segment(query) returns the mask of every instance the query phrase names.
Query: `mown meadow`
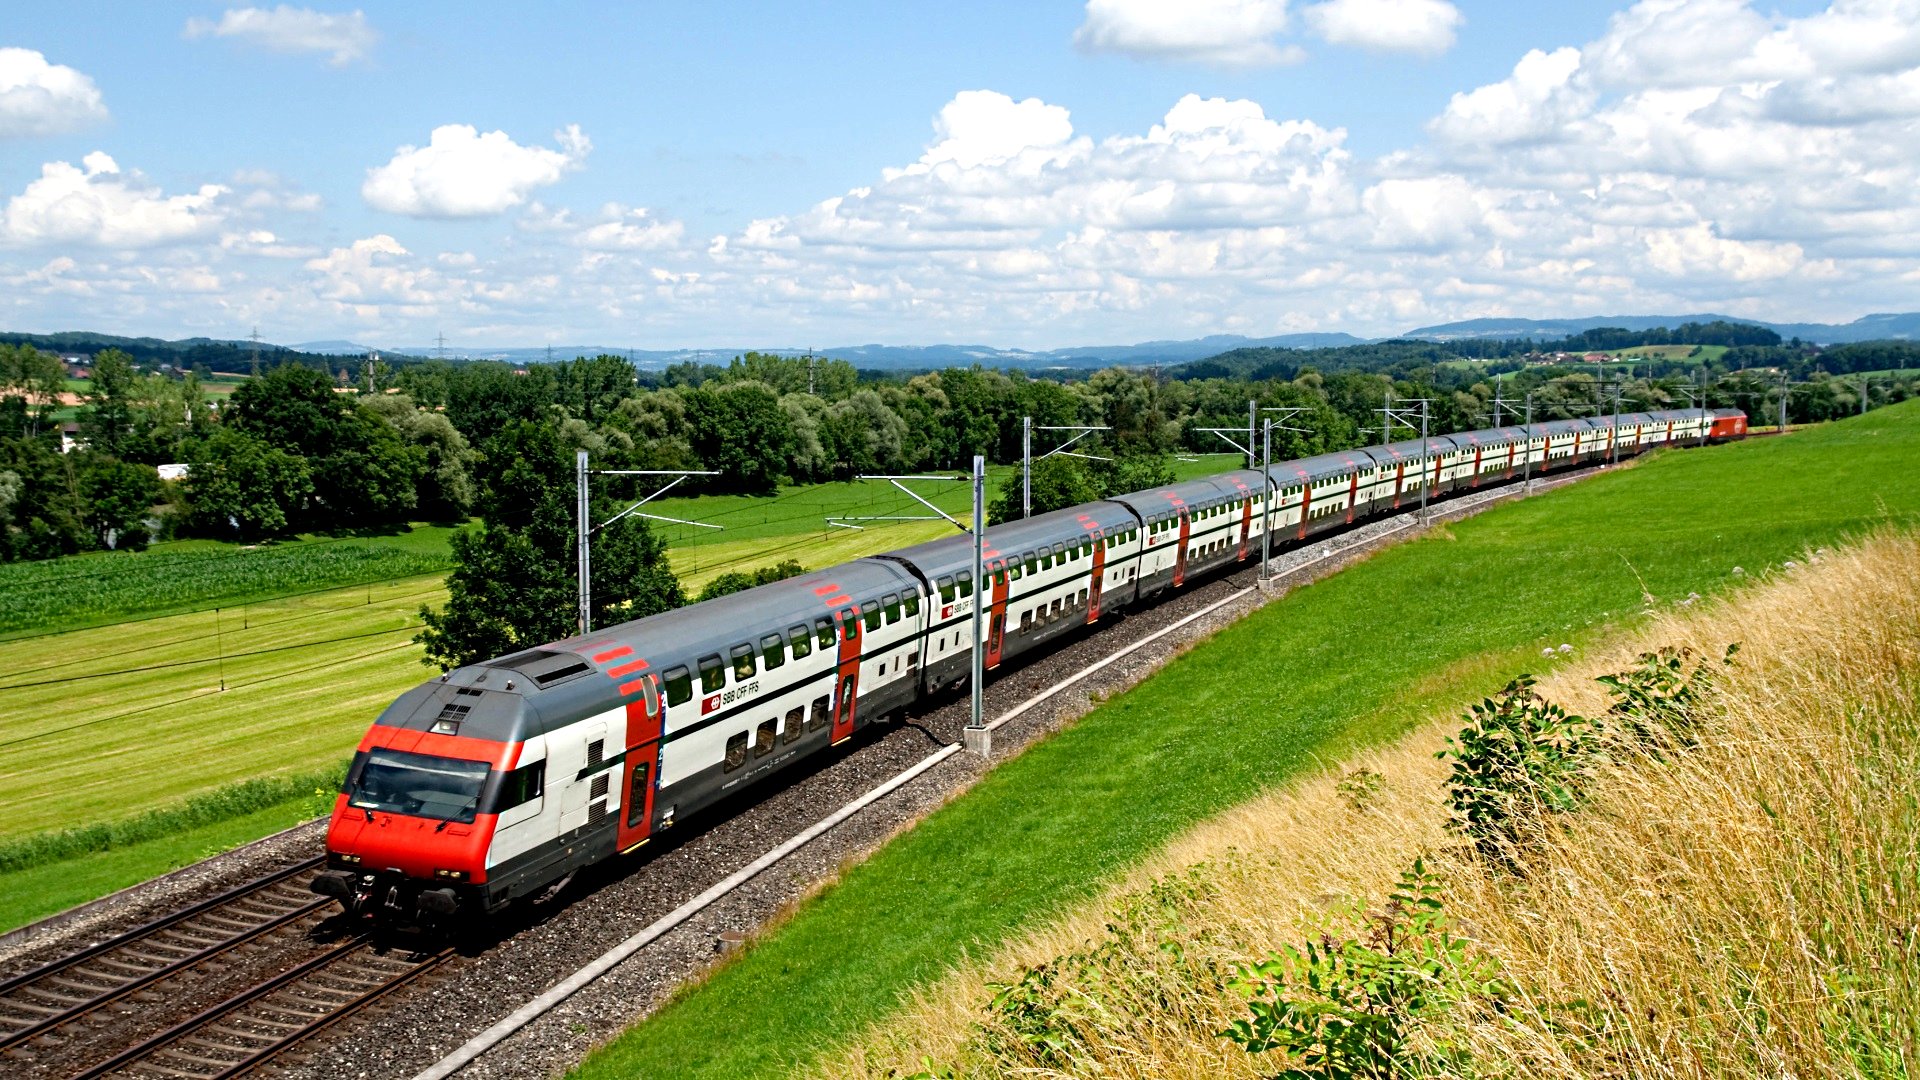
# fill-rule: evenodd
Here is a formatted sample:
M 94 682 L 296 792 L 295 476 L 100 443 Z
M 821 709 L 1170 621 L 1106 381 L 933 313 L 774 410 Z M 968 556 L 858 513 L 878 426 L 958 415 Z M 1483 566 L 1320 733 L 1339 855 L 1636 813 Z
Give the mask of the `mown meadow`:
M 1573 655 L 1640 625 L 1649 609 L 1722 593 L 1759 572 L 1882 525 L 1920 523 L 1920 403 L 1912 402 L 1790 436 L 1653 456 L 1590 480 L 1447 526 L 1272 603 L 1174 661 L 1166 670 L 996 769 L 974 788 L 857 866 L 777 928 L 580 1066 L 576 1076 L 774 1077 L 792 1075 L 841 1047 L 955 965 L 1100 892 L 1176 834 L 1315 766 L 1399 734 L 1437 712 L 1454 711 L 1518 669 L 1552 664 L 1541 650 L 1570 644 Z

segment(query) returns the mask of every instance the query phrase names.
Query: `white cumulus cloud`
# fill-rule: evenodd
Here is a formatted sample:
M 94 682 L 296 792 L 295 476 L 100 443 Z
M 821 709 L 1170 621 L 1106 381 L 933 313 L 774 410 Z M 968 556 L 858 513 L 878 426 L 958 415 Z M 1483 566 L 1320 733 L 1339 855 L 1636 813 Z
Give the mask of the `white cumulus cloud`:
M 523 203 L 536 190 L 556 183 L 566 174 L 582 167 L 592 144 L 576 124 L 554 133 L 558 149 L 518 145 L 503 131 L 480 133 L 472 125 L 450 124 L 435 128 L 426 147 L 402 145 L 388 163 L 370 169 L 362 186 L 363 199 L 375 209 L 417 217 L 452 218 L 496 215 Z
M 1084 51 L 1118 53 L 1139 59 L 1196 63 L 1222 67 L 1256 67 L 1298 62 L 1305 54 L 1297 45 L 1275 43 L 1273 37 L 1287 27 L 1286 0 L 1186 0 L 1177 4 L 1161 0 L 1087 0 L 1084 21 L 1074 34 L 1074 44 Z
M 1303 15 L 1316 34 L 1331 44 L 1382 52 L 1400 52 L 1431 56 L 1442 54 L 1453 46 L 1459 26 L 1465 21 L 1461 11 L 1447 0 L 1328 0 L 1305 9 Z
M 326 53 L 330 65 L 341 66 L 366 57 L 379 38 L 359 9 L 348 13 L 330 13 L 284 5 L 269 9 L 249 7 L 226 10 L 218 21 L 195 17 L 188 20 L 184 31 L 187 38 L 218 37 L 230 38 L 280 53 Z
M 168 196 L 136 175 L 123 174 L 114 159 L 99 151 L 87 155 L 79 168 L 63 160 L 44 164 L 40 177 L 30 182 L 21 193 L 10 198 L 0 219 L 0 237 L 15 245 L 61 243 L 127 248 L 166 243 L 210 233 L 225 219 L 221 201 L 230 189 L 220 185 L 203 185 L 196 193 Z
M 1573 79 L 1582 64 L 1579 49 L 1563 48 L 1547 53 L 1535 48 L 1523 56 L 1507 79 L 1453 95 L 1445 110 L 1429 124 L 1429 130 L 1443 139 L 1460 144 L 1500 144 L 1550 139 L 1562 133 L 1565 124 L 1590 109 L 1593 94 Z
M 22 48 L 0 48 L 0 137 L 38 136 L 68 132 L 108 117 L 99 89 L 88 76 L 72 68 L 51 63 L 38 51 Z

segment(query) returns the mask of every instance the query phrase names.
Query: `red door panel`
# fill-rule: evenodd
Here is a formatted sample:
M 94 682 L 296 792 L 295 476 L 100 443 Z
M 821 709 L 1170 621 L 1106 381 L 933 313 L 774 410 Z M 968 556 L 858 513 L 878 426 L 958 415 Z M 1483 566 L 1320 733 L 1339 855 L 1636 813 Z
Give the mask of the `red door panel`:
M 1005 570 L 1006 564 L 1003 560 L 997 563 L 989 560 L 985 565 L 985 571 L 992 583 L 991 606 L 989 610 L 987 651 L 984 660 L 984 666 L 988 669 L 996 668 L 1001 662 L 1004 640 L 1005 614 L 1009 591 L 1009 583 Z
M 1104 539 L 1096 529 L 1094 536 L 1094 546 L 1091 572 L 1088 617 L 1088 623 L 1096 622 L 1100 616 L 1105 564 L 1104 553 L 1106 549 Z
M 1179 525 L 1173 583 L 1176 588 L 1183 584 L 1187 560 L 1187 553 L 1191 524 L 1187 509 L 1183 506 L 1178 509 Z
M 836 744 L 850 737 L 854 732 L 863 629 L 856 608 L 847 608 L 839 613 L 840 635 L 838 658 L 838 695 L 831 734 L 831 742 Z
M 640 699 L 626 702 L 625 761 L 623 765 L 621 811 L 617 831 L 617 845 L 622 852 L 631 851 L 650 837 L 654 794 L 658 781 L 659 752 L 662 717 L 657 683 L 651 674 L 641 677 L 644 681 Z

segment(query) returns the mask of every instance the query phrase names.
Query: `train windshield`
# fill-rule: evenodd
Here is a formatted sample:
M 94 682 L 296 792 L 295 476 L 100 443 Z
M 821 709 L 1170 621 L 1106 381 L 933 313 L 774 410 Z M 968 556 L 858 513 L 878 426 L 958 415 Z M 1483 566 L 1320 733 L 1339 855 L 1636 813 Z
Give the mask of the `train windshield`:
M 473 822 L 490 766 L 482 762 L 377 748 L 370 750 L 361 768 L 348 786 L 350 807 L 463 823 Z

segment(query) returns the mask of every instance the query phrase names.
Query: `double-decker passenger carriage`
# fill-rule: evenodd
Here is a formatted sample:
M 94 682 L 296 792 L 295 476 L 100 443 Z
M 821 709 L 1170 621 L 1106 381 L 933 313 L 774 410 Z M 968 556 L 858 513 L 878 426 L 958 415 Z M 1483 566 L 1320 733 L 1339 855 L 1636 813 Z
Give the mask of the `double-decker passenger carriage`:
M 1333 453 L 1149 489 L 992 527 L 985 536 L 984 576 L 974 581 L 972 538 L 954 535 L 457 669 L 404 694 L 381 714 L 359 745 L 327 832 L 328 867 L 312 885 L 357 913 L 408 919 L 481 914 L 555 890 L 581 867 L 641 847 L 653 834 L 741 789 L 849 738 L 861 727 L 964 683 L 970 673 L 974 603 L 984 604 L 986 669 L 1054 647 L 1058 638 L 1257 555 L 1265 529 L 1284 547 L 1431 499 L 1664 446 L 1744 438 L 1747 418 L 1737 411 L 1676 410 L 1488 429 Z

